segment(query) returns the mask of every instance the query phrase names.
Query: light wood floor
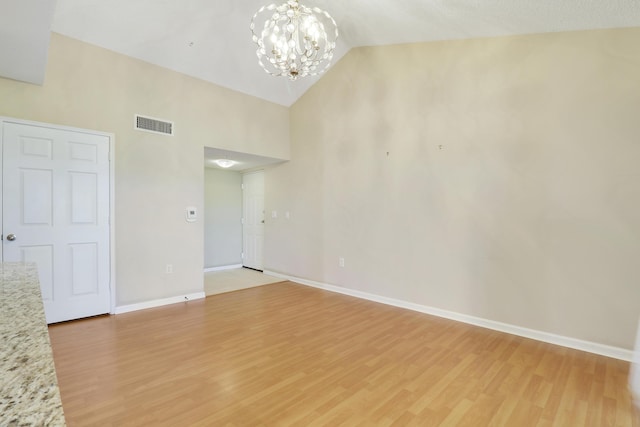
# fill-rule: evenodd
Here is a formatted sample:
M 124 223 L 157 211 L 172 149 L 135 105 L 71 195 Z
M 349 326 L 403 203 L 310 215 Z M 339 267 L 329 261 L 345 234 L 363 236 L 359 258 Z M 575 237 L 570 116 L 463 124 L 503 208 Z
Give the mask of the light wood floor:
M 246 268 L 235 268 L 233 269 L 223 270 L 204 273 L 204 291 L 207 296 L 259 286 L 272 283 L 281 282 L 281 278 L 270 276 L 259 271 Z
M 50 333 L 64 409 L 69 426 L 409 426 L 640 426 L 627 387 L 629 363 L 547 344 L 287 282 L 283 282 L 153 309 L 50 326 Z

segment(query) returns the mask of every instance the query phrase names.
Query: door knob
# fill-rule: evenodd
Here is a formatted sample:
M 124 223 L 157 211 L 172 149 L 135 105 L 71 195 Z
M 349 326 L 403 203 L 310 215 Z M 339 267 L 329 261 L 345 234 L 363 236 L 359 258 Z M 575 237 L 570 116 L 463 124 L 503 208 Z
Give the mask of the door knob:
M 16 235 L 12 233 L 6 236 L 6 240 L 11 241 L 17 240 L 16 239 Z

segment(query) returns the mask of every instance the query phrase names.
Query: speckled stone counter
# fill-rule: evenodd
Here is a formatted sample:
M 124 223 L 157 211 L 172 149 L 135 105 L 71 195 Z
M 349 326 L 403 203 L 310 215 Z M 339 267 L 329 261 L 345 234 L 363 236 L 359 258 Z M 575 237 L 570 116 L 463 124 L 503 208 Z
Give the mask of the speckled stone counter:
M 0 426 L 65 426 L 65 421 L 57 381 L 37 272 L 35 264 L 11 263 L 0 263 Z

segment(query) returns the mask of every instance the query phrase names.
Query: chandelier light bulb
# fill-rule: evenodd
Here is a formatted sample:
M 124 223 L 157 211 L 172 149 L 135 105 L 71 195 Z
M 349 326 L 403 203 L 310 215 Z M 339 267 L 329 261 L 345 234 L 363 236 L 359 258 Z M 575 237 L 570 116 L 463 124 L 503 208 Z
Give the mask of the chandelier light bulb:
M 258 47 L 256 51 L 259 65 L 269 74 L 276 76 L 285 76 L 292 80 L 307 76 L 314 76 L 322 73 L 330 66 L 338 35 L 337 25 L 329 13 L 316 7 L 312 8 L 300 4 L 298 0 L 289 0 L 281 5 L 271 4 L 261 7 L 253 16 L 250 26 L 253 36 L 253 40 Z

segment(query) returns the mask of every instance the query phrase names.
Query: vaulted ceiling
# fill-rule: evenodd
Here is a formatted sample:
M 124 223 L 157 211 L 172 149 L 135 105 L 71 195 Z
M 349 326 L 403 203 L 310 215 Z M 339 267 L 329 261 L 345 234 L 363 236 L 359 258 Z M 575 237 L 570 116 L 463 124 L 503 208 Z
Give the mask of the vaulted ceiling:
M 268 1 L 258 0 L 0 0 L 0 76 L 42 84 L 50 31 L 52 31 L 282 105 L 288 106 L 295 102 L 319 77 L 291 81 L 269 76 L 258 66 L 249 26 L 250 20 L 256 10 Z M 302 0 L 301 3 L 326 9 L 335 19 L 340 31 L 335 62 L 352 47 L 536 33 L 640 26 L 640 0 L 330 0 Z

